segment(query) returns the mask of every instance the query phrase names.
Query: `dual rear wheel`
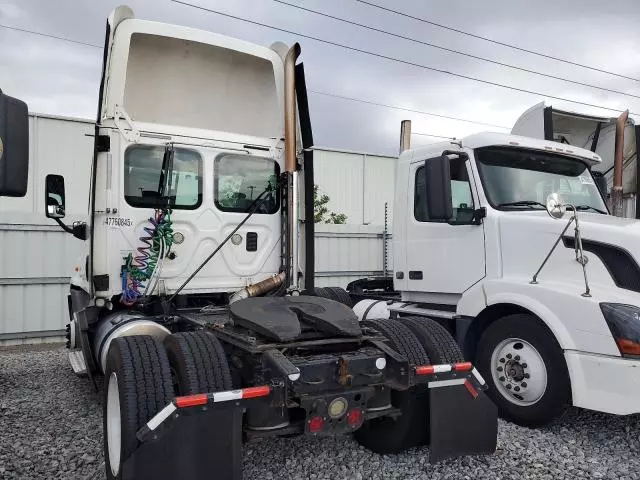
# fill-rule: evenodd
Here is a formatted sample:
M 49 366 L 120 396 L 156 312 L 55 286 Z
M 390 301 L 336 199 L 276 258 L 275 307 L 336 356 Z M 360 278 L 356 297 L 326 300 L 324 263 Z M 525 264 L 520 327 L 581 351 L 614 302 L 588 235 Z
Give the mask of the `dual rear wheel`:
M 109 349 L 105 374 L 105 386 L 106 398 L 104 403 L 103 420 L 104 452 L 106 472 L 108 480 L 122 480 L 123 465 L 139 445 L 136 434 L 152 417 L 173 400 L 176 395 L 185 395 L 231 389 L 231 382 L 228 364 L 222 346 L 215 336 L 205 331 L 172 334 L 166 337 L 164 345 L 150 336 L 130 336 L 115 339 Z

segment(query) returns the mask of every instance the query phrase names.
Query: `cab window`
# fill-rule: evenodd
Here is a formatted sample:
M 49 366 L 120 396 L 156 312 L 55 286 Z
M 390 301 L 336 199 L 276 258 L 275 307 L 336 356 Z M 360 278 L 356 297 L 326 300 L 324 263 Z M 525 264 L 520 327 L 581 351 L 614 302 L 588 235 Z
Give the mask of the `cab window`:
M 280 171 L 278 163 L 271 159 L 244 155 L 225 155 L 215 159 L 214 172 L 215 205 L 218 209 L 225 212 L 248 213 L 254 206 L 256 214 L 272 214 L 277 212 L 279 208 L 279 198 L 276 187 Z
M 166 206 L 168 202 L 161 189 L 160 181 L 164 150 L 162 146 L 135 145 L 128 148 L 125 153 L 124 166 L 124 182 L 125 200 L 131 206 L 141 208 L 158 208 Z M 175 148 L 170 192 L 169 197 L 171 208 L 178 209 L 196 209 L 202 204 L 202 159 L 198 153 L 187 149 Z
M 471 221 L 474 215 L 475 210 L 469 178 L 465 158 L 456 157 L 450 160 L 452 205 L 453 209 L 453 216 L 449 223 L 466 223 Z M 414 204 L 414 216 L 417 221 L 422 222 L 432 222 L 429 217 L 429 208 L 425 194 L 425 170 L 423 165 L 416 170 L 415 177 Z

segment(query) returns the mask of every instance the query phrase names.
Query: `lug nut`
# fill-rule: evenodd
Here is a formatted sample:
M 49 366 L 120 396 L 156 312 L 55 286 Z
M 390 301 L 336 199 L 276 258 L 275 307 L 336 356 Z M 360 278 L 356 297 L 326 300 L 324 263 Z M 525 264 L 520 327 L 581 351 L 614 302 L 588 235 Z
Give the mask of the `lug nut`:
M 517 392 L 521 391 L 520 390 L 520 387 L 519 386 L 515 386 L 514 390 Z
M 507 354 L 506 357 L 507 359 L 511 359 L 512 357 L 512 355 L 511 354 Z
M 499 381 L 503 382 L 505 381 L 505 377 L 504 376 L 500 376 L 502 377 L 499 377 Z
M 511 384 L 507 384 L 506 387 L 506 388 L 510 390 L 512 388 Z
M 501 372 L 503 371 L 503 367 L 502 366 L 498 366 L 497 369 L 497 371 Z
M 521 385 L 524 389 L 525 388 L 527 387 L 527 383 L 526 382 L 522 382 Z
M 505 363 L 505 359 L 504 358 L 500 358 L 500 360 L 498 360 L 502 363 Z
M 522 365 L 520 365 L 524 368 L 527 368 L 527 364 L 526 363 L 522 363 Z
M 530 379 L 528 378 L 530 378 L 530 374 L 526 373 L 524 374 L 524 378 Z
M 514 359 L 515 361 L 519 361 L 520 360 L 520 356 L 518 355 L 516 355 Z

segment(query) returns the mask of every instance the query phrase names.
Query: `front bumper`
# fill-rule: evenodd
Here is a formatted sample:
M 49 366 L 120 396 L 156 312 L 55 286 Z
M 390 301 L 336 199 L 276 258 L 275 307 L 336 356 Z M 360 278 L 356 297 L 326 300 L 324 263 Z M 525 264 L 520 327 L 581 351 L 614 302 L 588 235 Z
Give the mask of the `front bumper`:
M 630 359 L 572 351 L 566 351 L 565 356 L 571 380 L 573 405 L 579 407 L 613 414 L 624 415 L 640 413 L 640 359 Z

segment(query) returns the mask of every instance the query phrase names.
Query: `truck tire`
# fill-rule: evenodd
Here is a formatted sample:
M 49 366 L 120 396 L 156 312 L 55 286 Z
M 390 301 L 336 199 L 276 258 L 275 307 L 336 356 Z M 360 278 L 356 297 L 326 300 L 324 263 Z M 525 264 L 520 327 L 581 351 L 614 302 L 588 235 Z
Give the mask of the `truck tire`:
M 476 365 L 488 383 L 489 388 L 487 392 L 498 408 L 502 417 L 522 426 L 535 427 L 545 425 L 559 416 L 564 410 L 571 398 L 570 382 L 567 368 L 562 350 L 551 333 L 539 323 L 537 318 L 529 314 L 515 314 L 506 316 L 490 325 L 484 332 L 479 342 L 476 360 Z
M 109 480 L 120 480 L 122 476 L 122 465 L 136 449 L 139 443 L 135 433 L 172 400 L 174 395 L 169 363 L 165 350 L 161 343 L 149 336 L 129 336 L 115 339 L 111 343 L 107 359 L 107 365 L 105 373 L 105 399 L 103 407 L 103 438 L 106 475 Z
M 319 287 L 314 289 L 314 294 L 319 297 L 325 298 L 337 301 L 349 307 L 349 308 L 353 308 L 353 302 L 350 296 L 347 291 L 339 287 Z
M 427 393 L 425 389 L 415 387 L 405 391 L 392 391 L 391 399 L 394 406 L 400 409 L 402 414 L 396 418 L 385 417 L 369 420 L 358 430 L 354 432 L 354 437 L 360 444 L 376 453 L 383 454 L 398 453 L 409 448 L 423 444 L 428 430 L 428 424 Z M 399 353 L 407 358 L 412 365 L 424 365 L 429 363 L 429 359 L 419 341 L 407 327 L 397 320 L 385 319 L 383 320 L 367 320 L 360 323 L 365 326 L 372 328 L 378 331 L 388 339 L 391 347 Z
M 415 316 L 407 316 L 399 319 L 403 324 L 407 326 L 418 339 L 433 364 L 442 364 L 464 362 L 464 356 L 459 346 L 451 334 L 440 324 L 434 320 L 427 317 Z
M 224 349 L 215 335 L 205 331 L 177 333 L 167 336 L 164 341 L 178 395 L 187 395 L 201 393 L 206 393 L 232 389 L 232 382 L 229 367 Z

